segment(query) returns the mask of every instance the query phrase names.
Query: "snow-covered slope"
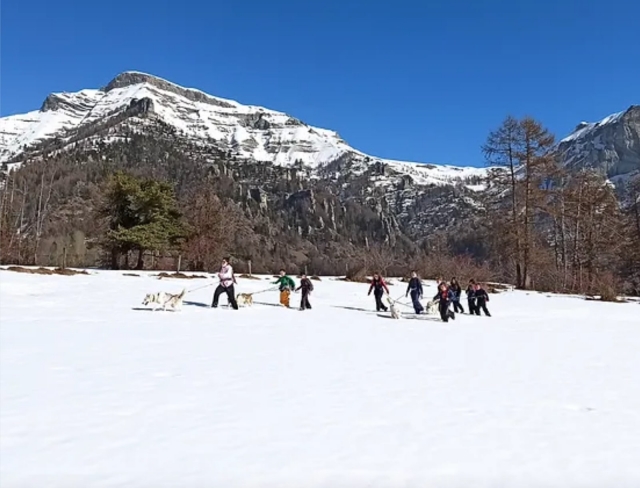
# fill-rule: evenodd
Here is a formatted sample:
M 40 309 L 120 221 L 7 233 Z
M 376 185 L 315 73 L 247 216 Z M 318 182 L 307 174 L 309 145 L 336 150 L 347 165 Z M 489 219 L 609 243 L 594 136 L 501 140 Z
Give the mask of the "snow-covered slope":
M 198 90 L 183 87 L 154 76 L 137 72 L 126 72 L 117 76 L 104 88 L 97 90 L 84 90 L 74 93 L 58 93 L 48 96 L 40 110 L 21 115 L 8 116 L 0 119 L 0 163 L 19 156 L 22 152 L 45 140 L 54 138 L 65 139 L 85 126 L 116 117 L 133 106 L 142 105 L 146 121 L 151 121 L 157 118 L 180 131 L 183 136 L 200 143 L 213 143 L 241 158 L 271 162 L 278 165 L 290 166 L 299 161 L 313 169 L 349 153 L 354 160 L 353 169 L 379 161 L 398 172 L 411 176 L 417 184 L 445 184 L 485 173 L 485 169 L 424 165 L 382 160 L 365 154 L 351 147 L 334 131 L 308 125 L 287 114 L 262 107 L 245 105 L 235 101 L 212 96 Z
M 212 280 L 158 280 L 149 276 L 127 277 L 116 271 L 70 277 L 23 275 L 0 270 L 0 476 L 3 488 L 42 486 L 126 487 L 390 487 L 495 488 L 640 487 L 640 354 L 639 304 L 590 303 L 580 298 L 520 292 L 491 295 L 491 318 L 462 315 L 446 325 L 431 316 L 408 316 L 397 321 L 376 313 L 366 285 L 324 280 L 315 284 L 311 311 L 300 312 L 277 307 L 277 291 L 256 295 L 254 307 L 237 310 L 208 308 L 213 288 L 202 288 L 188 294 L 182 313 L 150 312 L 139 304 L 146 293 L 162 290 L 172 292 L 216 283 Z M 240 293 L 267 289 L 271 280 L 238 280 Z M 404 296 L 405 284 L 391 286 L 393 297 Z M 425 297 L 435 294 L 434 283 L 428 282 Z

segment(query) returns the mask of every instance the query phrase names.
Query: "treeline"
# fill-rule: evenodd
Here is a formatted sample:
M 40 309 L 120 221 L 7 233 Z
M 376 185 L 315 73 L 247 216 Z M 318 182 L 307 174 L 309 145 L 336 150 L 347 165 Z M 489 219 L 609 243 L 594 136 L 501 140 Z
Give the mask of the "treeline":
M 607 178 L 588 169 L 570 173 L 564 170 L 552 135 L 536 120 L 507 118 L 489 137 L 483 149 L 488 164 L 497 168 L 489 173 L 481 207 L 471 211 L 468 203 L 456 225 L 441 225 L 439 230 L 415 236 L 415 224 L 425 217 L 418 212 L 403 229 L 392 214 L 370 206 L 375 197 L 361 198 L 366 192 L 366 177 L 345 181 L 314 181 L 302 167 L 280 168 L 265 163 L 239 164 L 227 153 L 192 145 L 161 125 L 148 134 L 123 133 L 112 144 L 76 142 L 64 150 L 46 151 L 3 176 L 0 198 L 0 262 L 9 264 L 151 269 L 173 269 L 213 271 L 223 255 L 232 255 L 238 272 L 272 273 L 281 267 L 316 274 L 347 275 L 355 279 L 374 270 L 400 276 L 415 268 L 425 277 L 450 276 L 509 282 L 520 288 L 601 295 L 640 294 L 640 180 L 628 183 L 623 204 Z M 437 188 L 424 190 L 424 204 L 448 202 L 452 193 Z M 385 168 L 370 168 L 376 174 Z M 450 204 L 464 206 L 453 198 Z
M 538 122 L 528 117 L 518 120 L 509 116 L 499 128 L 490 134 L 483 150 L 489 164 L 498 167 L 489 174 L 485 221 L 490 239 L 492 268 L 499 270 L 519 288 L 611 295 L 620 292 L 639 294 L 640 287 L 640 178 L 629 182 L 624 193 L 630 203 L 625 208 L 619 201 L 615 188 L 604 176 L 588 168 L 568 174 L 561 163 L 562 155 L 555 152 L 554 136 Z

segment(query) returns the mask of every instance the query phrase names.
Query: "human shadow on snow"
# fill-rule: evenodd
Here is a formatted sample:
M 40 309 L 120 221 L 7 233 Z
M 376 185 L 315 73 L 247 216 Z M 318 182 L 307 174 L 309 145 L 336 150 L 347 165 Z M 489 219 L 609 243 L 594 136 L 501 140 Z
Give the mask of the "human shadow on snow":
M 273 303 L 257 301 L 254 301 L 253 303 L 258 305 L 262 305 L 276 307 L 282 307 L 282 305 L 278 303 Z
M 346 306 L 340 306 L 332 305 L 333 308 L 337 308 L 342 309 L 353 311 L 359 311 L 366 312 L 371 314 L 375 313 L 370 309 L 354 307 Z
M 183 305 L 190 306 L 194 306 L 204 308 L 211 308 L 209 304 L 204 303 L 200 302 L 187 301 L 183 301 Z
M 190 306 L 194 306 L 204 308 L 212 308 L 208 304 L 200 302 L 184 301 L 182 305 Z M 161 307 L 154 309 L 150 307 L 132 307 L 132 311 L 145 311 L 149 312 L 156 311 L 163 311 Z M 166 311 L 173 311 L 172 307 L 168 307 Z
M 154 310 L 153 308 L 134 307 L 133 306 L 131 310 L 136 311 L 157 312 L 174 312 L 176 311 L 170 308 L 167 308 L 166 311 L 161 308 L 161 307 Z
M 428 316 L 424 315 L 404 315 L 399 319 L 394 319 L 389 315 L 385 315 L 378 313 L 376 315 L 381 318 L 396 320 L 417 320 L 437 322 L 441 322 L 441 320 L 435 317 Z

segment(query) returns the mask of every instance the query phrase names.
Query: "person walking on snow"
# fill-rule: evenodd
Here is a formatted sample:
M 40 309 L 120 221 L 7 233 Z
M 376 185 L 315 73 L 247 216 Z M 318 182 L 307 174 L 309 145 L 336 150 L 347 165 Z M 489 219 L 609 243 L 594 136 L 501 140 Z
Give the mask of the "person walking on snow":
M 480 311 L 482 310 L 486 316 L 491 317 L 491 315 L 488 310 L 486 304 L 489 300 L 489 297 L 486 291 L 479 284 L 475 284 L 474 288 L 476 300 L 476 307 L 475 311 L 476 315 L 480 316 Z
M 466 292 L 469 310 L 469 314 L 473 315 L 476 314 L 476 297 L 474 285 L 474 281 L 470 279 Z
M 313 289 L 313 283 L 307 278 L 306 274 L 302 274 L 301 279 L 300 286 L 295 290 L 296 292 L 300 290 L 302 291 L 300 310 L 304 310 L 312 308 L 309 301 L 309 296 Z
M 280 304 L 285 307 L 289 308 L 290 304 L 290 295 L 291 291 L 295 289 L 295 283 L 293 279 L 286 275 L 286 271 L 282 268 L 280 271 L 280 277 L 274 282 L 271 284 L 279 285 L 280 297 Z
M 408 284 L 407 290 L 405 295 L 405 299 L 410 293 L 413 306 L 416 314 L 421 314 L 424 310 L 423 306 L 421 305 L 420 300 L 423 295 L 423 289 L 421 281 L 418 276 L 416 271 L 411 271 L 411 278 Z
M 461 312 L 459 313 L 464 313 L 464 309 L 460 303 L 461 298 L 462 290 L 460 285 L 455 277 L 453 277 L 450 282 L 450 286 L 449 288 L 452 292 L 454 297 L 453 302 L 454 312 L 456 313 Z
M 212 305 L 212 308 L 217 308 L 220 295 L 224 292 L 227 294 L 228 302 L 233 309 L 238 310 L 238 306 L 235 297 L 234 287 L 235 279 L 233 269 L 229 263 L 229 259 L 225 257 L 222 261 L 222 265 L 218 275 L 220 282 L 214 293 Z
M 373 290 L 376 303 L 376 311 L 378 312 L 383 311 L 385 312 L 389 309 L 385 306 L 382 301 L 382 297 L 385 292 L 389 295 L 389 291 L 387 285 L 382 277 L 378 273 L 374 273 L 372 281 L 369 289 L 368 296 L 370 295 Z
M 441 282 L 438 287 L 438 293 L 434 297 L 434 301 L 438 299 L 438 303 L 440 315 L 443 322 L 448 322 L 449 317 L 455 321 L 455 313 L 450 311 L 449 308 L 450 303 L 453 301 L 453 294 L 444 282 Z

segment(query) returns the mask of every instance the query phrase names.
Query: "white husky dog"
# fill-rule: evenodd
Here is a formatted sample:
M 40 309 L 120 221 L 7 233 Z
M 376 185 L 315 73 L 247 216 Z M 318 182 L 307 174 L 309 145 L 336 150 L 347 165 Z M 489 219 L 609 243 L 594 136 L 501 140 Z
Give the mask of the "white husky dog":
M 177 311 L 181 310 L 183 299 L 186 293 L 186 287 L 180 294 L 172 294 L 164 292 L 160 292 L 146 295 L 142 303 L 145 306 L 151 305 L 153 310 L 155 311 L 161 308 L 166 311 L 169 306 L 173 311 Z
M 438 301 L 437 299 L 435 300 L 431 300 L 427 302 L 426 309 L 426 313 L 429 314 L 436 314 L 438 310 Z
M 387 300 L 389 304 L 389 310 L 392 318 L 395 319 L 401 319 L 402 316 L 400 310 L 396 307 L 396 302 L 389 297 L 387 297 Z

